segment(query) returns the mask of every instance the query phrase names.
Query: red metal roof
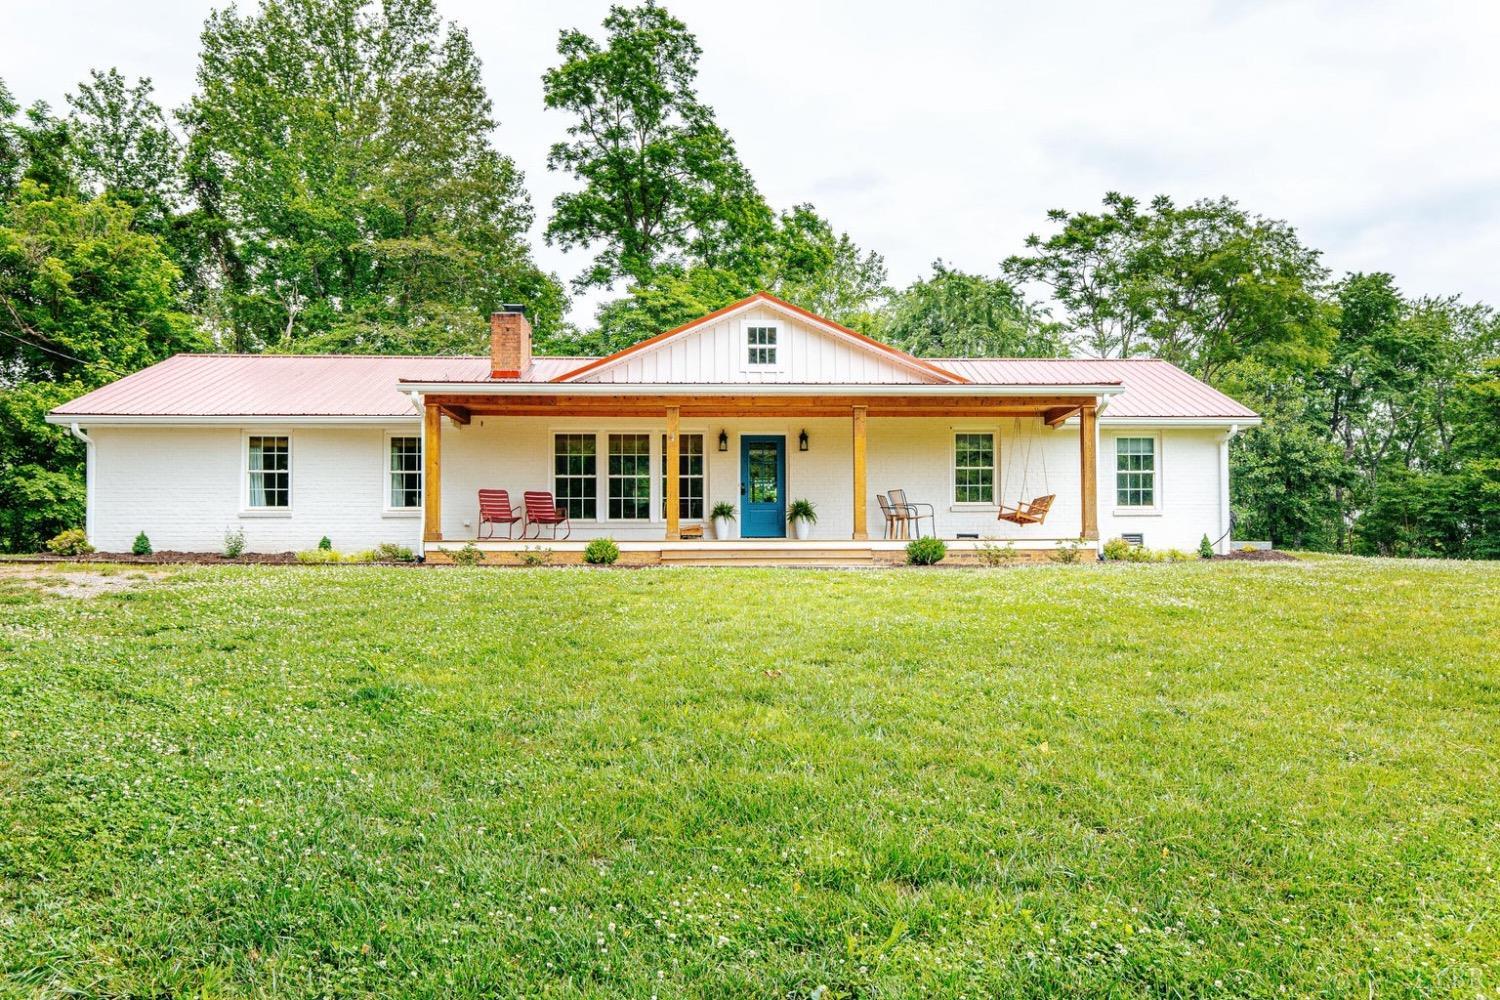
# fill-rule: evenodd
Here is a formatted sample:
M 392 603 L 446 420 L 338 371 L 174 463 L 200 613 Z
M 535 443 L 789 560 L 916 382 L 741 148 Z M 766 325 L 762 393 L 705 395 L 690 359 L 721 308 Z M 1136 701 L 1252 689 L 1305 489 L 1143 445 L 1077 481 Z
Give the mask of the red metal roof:
M 402 382 L 491 383 L 489 357 L 424 357 L 352 355 L 178 355 L 56 408 L 56 417 L 368 417 L 407 418 L 415 414 Z M 1149 360 L 1005 359 L 934 359 L 935 364 L 977 385 L 1023 385 L 1056 386 L 1121 384 L 1126 391 L 1111 398 L 1105 417 L 1218 418 L 1254 418 L 1255 413 L 1167 362 Z M 591 359 L 539 356 L 519 381 L 542 384 L 574 370 Z M 910 391 L 920 395 L 924 386 L 914 383 Z M 549 389 L 567 391 L 561 384 Z
M 976 384 L 1001 384 L 1054 385 L 1119 383 L 1126 391 L 1111 398 L 1106 413 L 1106 417 L 1225 418 L 1255 418 L 1257 413 L 1170 363 L 1159 359 L 936 359 L 936 363 Z

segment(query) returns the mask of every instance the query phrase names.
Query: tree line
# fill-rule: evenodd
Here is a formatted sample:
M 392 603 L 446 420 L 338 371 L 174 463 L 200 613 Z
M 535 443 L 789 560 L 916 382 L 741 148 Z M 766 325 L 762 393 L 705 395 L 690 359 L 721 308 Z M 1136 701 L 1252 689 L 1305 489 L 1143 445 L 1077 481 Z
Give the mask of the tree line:
M 431 0 L 263 0 L 254 11 L 216 10 L 204 24 L 195 94 L 170 113 L 155 101 L 151 81 L 95 69 L 59 109 L 19 102 L 0 79 L 0 549 L 29 549 L 83 519 L 82 446 L 41 419 L 51 406 L 180 351 L 387 353 L 483 353 L 488 313 L 507 301 L 526 305 L 541 351 L 576 354 L 616 350 L 762 289 L 922 356 L 1157 356 L 1173 362 L 1266 414 L 1266 425 L 1241 435 L 1232 449 L 1237 535 L 1306 548 L 1405 555 L 1500 556 L 1500 322 L 1489 307 L 1452 298 L 1407 298 L 1388 274 L 1331 275 L 1291 227 L 1218 197 L 1186 205 L 1107 194 L 1099 210 L 1049 212 L 1048 227 L 986 276 L 935 262 L 929 275 L 894 289 L 880 253 L 861 247 L 811 204 L 771 207 L 695 83 L 702 52 L 688 27 L 656 3 L 612 8 L 599 31 L 563 30 L 541 96 L 560 126 L 546 163 L 572 183 L 552 204 L 544 239 L 590 258 L 568 281 L 537 266 L 527 237 L 535 217 L 520 169 L 491 142 L 496 123 L 470 36 L 440 18 Z M 615 292 L 585 329 L 565 319 L 570 295 L 595 288 Z

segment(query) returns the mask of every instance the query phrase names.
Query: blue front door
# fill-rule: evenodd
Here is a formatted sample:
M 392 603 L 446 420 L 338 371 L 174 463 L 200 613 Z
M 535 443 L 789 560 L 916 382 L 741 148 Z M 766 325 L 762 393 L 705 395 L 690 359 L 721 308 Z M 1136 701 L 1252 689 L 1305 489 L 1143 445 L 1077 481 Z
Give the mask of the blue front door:
M 754 435 L 741 437 L 741 537 L 753 538 L 785 537 L 785 436 Z

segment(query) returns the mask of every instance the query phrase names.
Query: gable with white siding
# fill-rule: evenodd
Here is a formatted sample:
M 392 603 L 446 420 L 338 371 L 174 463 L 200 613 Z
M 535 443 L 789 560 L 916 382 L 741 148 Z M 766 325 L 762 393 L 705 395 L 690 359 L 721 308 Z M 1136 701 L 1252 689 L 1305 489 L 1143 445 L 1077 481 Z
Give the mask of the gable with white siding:
M 682 384 L 798 383 L 803 384 L 923 384 L 946 381 L 896 352 L 830 327 L 824 327 L 764 301 L 756 303 L 646 345 L 568 381 L 599 383 Z M 776 364 L 757 365 L 749 363 L 749 328 L 775 329 Z

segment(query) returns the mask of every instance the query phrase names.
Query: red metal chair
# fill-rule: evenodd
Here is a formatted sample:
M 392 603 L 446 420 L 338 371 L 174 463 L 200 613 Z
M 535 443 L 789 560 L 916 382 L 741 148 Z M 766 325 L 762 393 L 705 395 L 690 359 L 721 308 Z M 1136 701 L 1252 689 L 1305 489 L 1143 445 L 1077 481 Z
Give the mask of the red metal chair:
M 565 530 L 561 538 L 566 539 L 571 534 L 571 526 L 566 509 L 556 506 L 552 493 L 543 491 L 526 491 L 524 495 L 526 524 L 523 534 L 524 539 L 532 526 L 536 526 L 536 538 L 541 538 L 541 526 L 551 525 L 552 531 L 552 539 L 558 540 L 557 529 L 560 524 Z
M 507 531 L 507 539 L 513 539 L 514 524 L 523 520 L 522 515 L 513 510 L 507 491 L 502 489 L 480 489 L 478 493 L 480 514 L 479 523 L 479 531 L 483 533 L 487 524 L 491 526 L 488 534 L 480 534 L 484 538 L 494 538 L 494 524 L 505 524 Z

